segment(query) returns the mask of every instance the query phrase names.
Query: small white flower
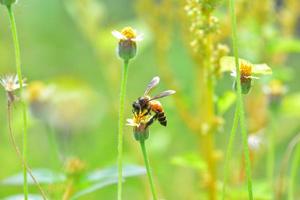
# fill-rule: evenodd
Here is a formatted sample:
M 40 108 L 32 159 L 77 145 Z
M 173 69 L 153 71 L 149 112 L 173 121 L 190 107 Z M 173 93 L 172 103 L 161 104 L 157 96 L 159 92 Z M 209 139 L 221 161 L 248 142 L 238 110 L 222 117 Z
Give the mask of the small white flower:
M 127 27 L 123 28 L 121 32 L 116 30 L 114 30 L 112 31 L 112 35 L 116 38 L 120 40 L 130 40 L 135 42 L 143 40 L 143 35 L 141 34 L 137 34 L 136 30 L 135 30 L 130 27 Z
M 15 76 L 11 75 L 8 75 L 4 76 L 4 77 L 0 79 L 0 83 L 7 92 L 12 92 L 20 88 L 20 84 L 18 78 L 18 77 L 16 74 Z M 23 87 L 26 86 L 24 79 L 23 81 Z

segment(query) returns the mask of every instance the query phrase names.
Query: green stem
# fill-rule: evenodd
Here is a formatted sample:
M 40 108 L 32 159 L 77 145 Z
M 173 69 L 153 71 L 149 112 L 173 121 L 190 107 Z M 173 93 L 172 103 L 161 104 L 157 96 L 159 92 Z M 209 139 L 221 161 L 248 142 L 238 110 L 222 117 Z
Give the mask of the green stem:
M 269 112 L 270 123 L 270 127 L 268 131 L 268 145 L 267 164 L 267 169 L 266 173 L 267 175 L 269 180 L 270 190 L 272 198 L 273 200 L 274 196 L 274 160 L 275 160 L 274 139 L 275 130 L 274 123 L 274 118 L 273 116 L 274 112 Z
M 300 156 L 300 146 L 298 143 L 294 157 L 292 161 L 291 167 L 291 171 L 289 181 L 288 200 L 293 200 L 294 198 L 294 190 L 297 174 L 298 170 L 299 172 Z
M 122 165 L 123 145 L 123 138 L 124 118 L 124 109 L 125 103 L 126 89 L 128 74 L 128 68 L 129 60 L 124 60 L 124 67 L 122 73 L 121 87 L 120 92 L 119 117 L 118 136 L 118 200 L 121 200 L 122 198 L 122 180 L 123 182 L 122 173 Z
M 231 158 L 233 146 L 234 138 L 235 140 L 236 131 L 238 126 L 239 116 L 239 107 L 237 103 L 234 116 L 232 128 L 230 134 L 230 136 L 228 146 L 226 152 L 225 164 L 224 169 L 223 185 L 222 194 L 222 198 L 223 200 L 225 199 L 226 191 L 226 187 L 228 175 L 228 170 L 229 162 Z
M 15 51 L 16 66 L 17 74 L 20 86 L 20 93 L 22 96 L 23 86 L 23 81 L 21 67 L 21 63 L 20 50 L 18 37 L 16 24 L 14 14 L 11 6 L 10 4 L 7 8 L 9 15 L 10 22 L 11 26 L 11 29 L 13 40 Z M 23 122 L 23 158 L 26 163 L 27 161 L 27 110 L 26 105 L 24 101 L 22 101 Z M 25 164 L 23 167 L 23 171 L 24 185 L 23 187 L 24 191 L 24 200 L 28 200 L 28 191 L 27 170 Z
M 248 188 L 248 195 L 250 200 L 253 200 L 252 184 L 251 171 L 251 166 L 249 153 L 248 144 L 248 139 L 245 121 L 245 114 L 244 110 L 242 93 L 241 89 L 240 72 L 239 65 L 237 37 L 237 29 L 235 11 L 235 7 L 234 0 L 229 0 L 230 10 L 231 19 L 232 31 L 232 42 L 235 60 L 236 70 L 237 77 L 236 75 L 237 89 L 238 101 L 240 122 L 241 130 L 242 134 L 243 146 L 245 159 Z
M 147 154 L 145 143 L 145 141 L 144 140 L 140 140 L 140 143 L 143 155 L 144 161 L 146 166 L 147 174 L 148 178 L 152 193 L 153 196 L 153 200 L 157 200 L 157 196 L 153 180 L 151 171 L 149 161 Z

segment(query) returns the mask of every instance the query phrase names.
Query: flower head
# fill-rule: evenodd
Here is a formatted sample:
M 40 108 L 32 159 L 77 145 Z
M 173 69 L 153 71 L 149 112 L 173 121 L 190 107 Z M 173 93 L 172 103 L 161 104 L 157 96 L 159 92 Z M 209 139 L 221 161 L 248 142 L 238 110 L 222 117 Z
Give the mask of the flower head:
M 124 27 L 120 32 L 115 30 L 113 32 L 112 30 L 112 35 L 118 39 L 119 39 L 118 52 L 119 56 L 126 61 L 130 60 L 131 58 L 135 57 L 137 49 L 136 44 L 137 41 L 141 41 L 143 39 L 142 36 L 143 35 L 138 35 L 136 31 L 130 27 Z
M 128 126 L 132 126 L 133 128 L 135 139 L 138 140 L 138 141 L 147 139 L 149 136 L 149 128 L 147 124 L 149 121 L 151 117 L 151 115 L 145 115 L 142 113 L 137 113 L 139 114 L 134 113 L 134 117 L 131 119 L 127 119 L 127 124 Z
M 2 78 L 0 78 L 0 83 L 3 87 L 7 93 L 8 102 L 11 103 L 12 103 L 16 100 L 16 96 L 14 95 L 14 91 L 19 89 L 20 87 L 20 85 L 19 80 L 17 75 L 13 76 L 14 75 L 7 75 Z M 23 87 L 26 86 L 25 81 L 24 79 L 23 82 Z
M 18 77 L 16 74 L 15 76 L 11 75 L 8 75 L 4 76 L 4 77 L 0 79 L 0 83 L 4 88 L 7 92 L 12 92 L 20 88 L 20 84 L 18 78 Z M 27 85 L 23 83 L 23 86 Z
M 272 74 L 272 71 L 270 67 L 266 64 L 252 64 L 252 63 L 248 61 L 243 59 L 239 59 L 240 81 L 241 81 L 242 91 L 243 94 L 247 94 L 250 90 L 252 85 L 252 79 L 259 79 L 259 77 L 257 76 L 264 75 L 268 75 Z M 231 76 L 235 77 L 237 76 L 236 71 L 235 62 L 235 58 L 233 57 L 227 56 L 223 56 L 220 61 L 221 71 L 224 72 L 229 71 L 231 72 Z M 236 88 L 236 83 L 235 86 Z
M 65 169 L 66 174 L 71 177 L 72 177 L 76 176 L 75 177 L 80 175 L 84 172 L 86 168 L 86 164 L 83 161 L 76 157 L 70 157 L 72 158 L 68 158 L 66 162 L 64 167 Z
M 263 142 L 263 139 L 261 135 L 255 134 L 250 134 L 248 137 L 248 145 L 250 150 L 255 151 L 259 150 Z

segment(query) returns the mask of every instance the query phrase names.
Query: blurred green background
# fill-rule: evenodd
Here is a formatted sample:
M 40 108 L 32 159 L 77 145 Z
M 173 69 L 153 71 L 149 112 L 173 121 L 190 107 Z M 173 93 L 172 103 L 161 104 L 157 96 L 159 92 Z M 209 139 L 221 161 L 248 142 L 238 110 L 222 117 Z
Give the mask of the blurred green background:
M 45 110 L 38 108 L 30 114 L 29 139 L 29 163 L 32 168 L 47 168 L 57 171 L 63 170 L 63 162 L 57 159 L 49 138 L 51 134 L 55 135 L 60 150 L 66 156 L 77 157 L 85 163 L 88 171 L 116 165 L 117 151 L 117 131 L 119 88 L 122 62 L 116 55 L 117 40 L 111 36 L 111 31 L 115 29 L 119 30 L 128 25 L 133 27 L 143 34 L 145 39 L 138 44 L 138 55 L 130 64 L 126 103 L 126 118 L 131 118 L 131 103 L 144 92 L 145 87 L 154 76 L 161 75 L 157 65 L 162 64 L 158 60 L 154 43 L 157 36 L 147 19 L 156 13 L 151 8 L 141 11 L 139 5 L 146 5 L 150 2 L 159 6 L 165 2 L 170 2 L 173 6 L 164 12 L 173 14 L 171 31 L 168 35 L 169 48 L 166 55 L 160 55 L 166 58 L 170 64 L 172 73 L 176 81 L 175 85 L 180 89 L 186 109 L 197 119 L 195 110 L 202 106 L 194 98 L 201 89 L 193 86 L 198 79 L 194 62 L 190 55 L 189 43 L 182 32 L 185 27 L 175 16 L 184 10 L 185 1 L 144 1 L 88 0 L 54 0 L 48 1 L 20 0 L 14 7 L 20 41 L 23 73 L 29 83 L 40 80 L 48 87 L 53 86 L 58 92 L 51 93 L 50 97 L 57 100 L 55 109 Z M 205 167 L 198 136 L 191 131 L 180 117 L 173 96 L 162 100 L 168 120 L 168 127 L 164 128 L 157 123 L 151 127 L 151 137 L 147 142 L 149 155 L 157 188 L 162 199 L 206 199 L 206 192 L 201 174 Z M 293 36 L 286 37 L 276 24 L 278 19 L 273 12 L 275 18 L 262 25 L 250 17 L 243 20 L 239 28 L 240 50 L 241 57 L 248 59 L 256 63 L 265 62 L 265 58 L 274 57 L 279 52 L 286 56 L 286 60 L 273 69 L 273 77 L 283 80 L 288 88 L 287 99 L 276 120 L 276 143 L 275 174 L 279 172 L 284 153 L 290 140 L 299 132 L 300 103 L 298 94 L 300 81 L 296 76 L 300 73 L 299 62 L 300 42 L 297 38 L 299 22 Z M 0 93 L 0 169 L 0 180 L 21 171 L 21 164 L 9 142 L 8 135 L 5 93 L 3 89 Z M 15 73 L 14 52 L 7 13 L 5 7 L 0 6 L 0 75 Z M 260 124 L 260 117 L 264 116 L 267 109 L 260 104 L 263 84 L 269 81 L 270 77 L 256 81 L 246 103 L 249 120 L 249 132 L 264 132 L 269 126 L 267 119 Z M 221 116 L 224 123 L 215 134 L 216 151 L 221 158 L 217 165 L 217 187 L 221 188 L 224 158 L 234 111 L 233 100 L 226 109 L 225 114 Z M 266 181 L 264 160 L 266 156 L 267 136 L 264 135 L 261 149 L 255 155 L 255 163 L 253 167 L 254 191 L 264 194 L 259 199 L 272 199 L 268 196 L 269 190 L 261 189 Z M 150 192 L 146 176 L 130 177 L 124 183 L 124 200 L 141 199 L 150 199 Z M 139 144 L 134 140 L 131 127 L 125 127 L 124 148 L 124 163 L 144 166 Z M 79 199 L 116 199 L 117 185 L 111 185 Z M 232 90 L 232 78 L 227 74 L 218 79 L 214 99 L 219 99 L 227 92 Z M 22 142 L 22 120 L 20 116 L 20 105 L 16 104 L 13 119 L 14 133 L 20 146 Z M 232 164 L 240 170 L 242 149 L 240 135 L 238 133 Z M 0 185 L 0 199 L 10 195 L 22 193 L 22 187 Z M 220 21 L 226 18 L 227 3 L 222 1 L 217 9 L 216 14 Z M 163 77 L 156 92 L 171 88 Z M 237 185 L 245 190 L 237 190 L 243 200 L 246 193 L 245 182 Z M 56 188 L 62 186 L 44 185 L 47 192 L 55 194 Z M 257 16 L 262 16 L 248 5 L 248 11 Z M 277 11 L 286 2 L 274 2 Z M 230 38 L 226 37 L 223 42 L 230 46 Z M 39 193 L 33 185 L 29 191 Z M 51 126 L 47 125 L 47 121 L 51 120 Z M 300 188 L 299 180 L 296 188 Z M 53 199 L 61 199 L 54 195 Z M 299 190 L 295 190 L 299 197 Z

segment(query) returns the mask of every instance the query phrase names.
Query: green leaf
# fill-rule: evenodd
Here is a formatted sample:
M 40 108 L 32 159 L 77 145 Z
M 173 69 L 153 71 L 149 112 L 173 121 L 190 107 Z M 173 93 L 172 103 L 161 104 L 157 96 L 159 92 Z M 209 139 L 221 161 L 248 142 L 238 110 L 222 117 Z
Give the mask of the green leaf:
M 90 182 L 96 182 L 108 179 L 109 178 L 113 179 L 118 177 L 118 170 L 116 166 L 112 167 L 111 167 L 94 171 L 87 174 L 83 179 L 84 180 L 86 180 Z M 142 175 L 146 174 L 146 171 L 144 167 L 133 165 L 125 165 L 127 166 L 123 166 L 123 177 L 129 177 Z
M 14 195 L 6 197 L 5 196 L 3 200 L 24 200 L 24 194 L 17 194 L 19 195 Z M 39 195 L 29 194 L 28 196 L 28 200 L 43 200 L 43 198 Z
M 66 179 L 65 175 L 64 175 L 61 173 L 55 172 L 48 169 L 33 169 L 32 172 L 33 175 L 37 180 L 40 184 L 50 184 L 59 183 L 65 181 Z M 18 173 L 18 174 L 11 176 L 1 181 L 0 183 L 4 185 L 23 185 L 23 173 Z M 32 179 L 31 180 L 29 173 L 28 175 L 28 184 L 35 184 Z
M 222 97 L 219 98 L 217 104 L 218 109 L 218 113 L 221 115 L 225 114 L 231 106 L 235 103 L 236 99 L 236 95 L 235 92 L 229 91 L 227 92 L 225 92 Z
M 206 170 L 206 165 L 204 161 L 195 153 L 191 152 L 193 153 L 186 153 L 186 154 L 173 157 L 171 161 L 172 163 L 172 164 L 180 166 L 187 167 L 199 170 Z
M 100 182 L 95 183 L 76 193 L 71 197 L 71 200 L 73 200 L 78 199 L 78 198 L 88 194 L 96 191 L 110 185 L 115 184 L 119 181 L 118 180 L 117 178 L 113 178 L 115 179 L 111 179 L 103 180 Z
M 103 169 L 102 169 L 87 173 L 82 179 L 82 183 L 85 183 L 86 185 L 83 189 L 76 193 L 74 195 L 71 199 L 76 199 L 87 194 L 94 192 L 104 187 L 114 184 L 118 182 L 118 168 L 115 166 L 111 167 L 110 167 Z M 127 165 L 123 167 L 123 177 L 129 177 L 143 175 L 147 172 L 146 171 L 144 167 L 133 165 Z
M 300 51 L 300 41 L 299 39 L 291 38 L 279 38 L 281 39 L 276 39 L 271 42 L 269 48 L 268 48 L 271 53 L 299 53 Z

